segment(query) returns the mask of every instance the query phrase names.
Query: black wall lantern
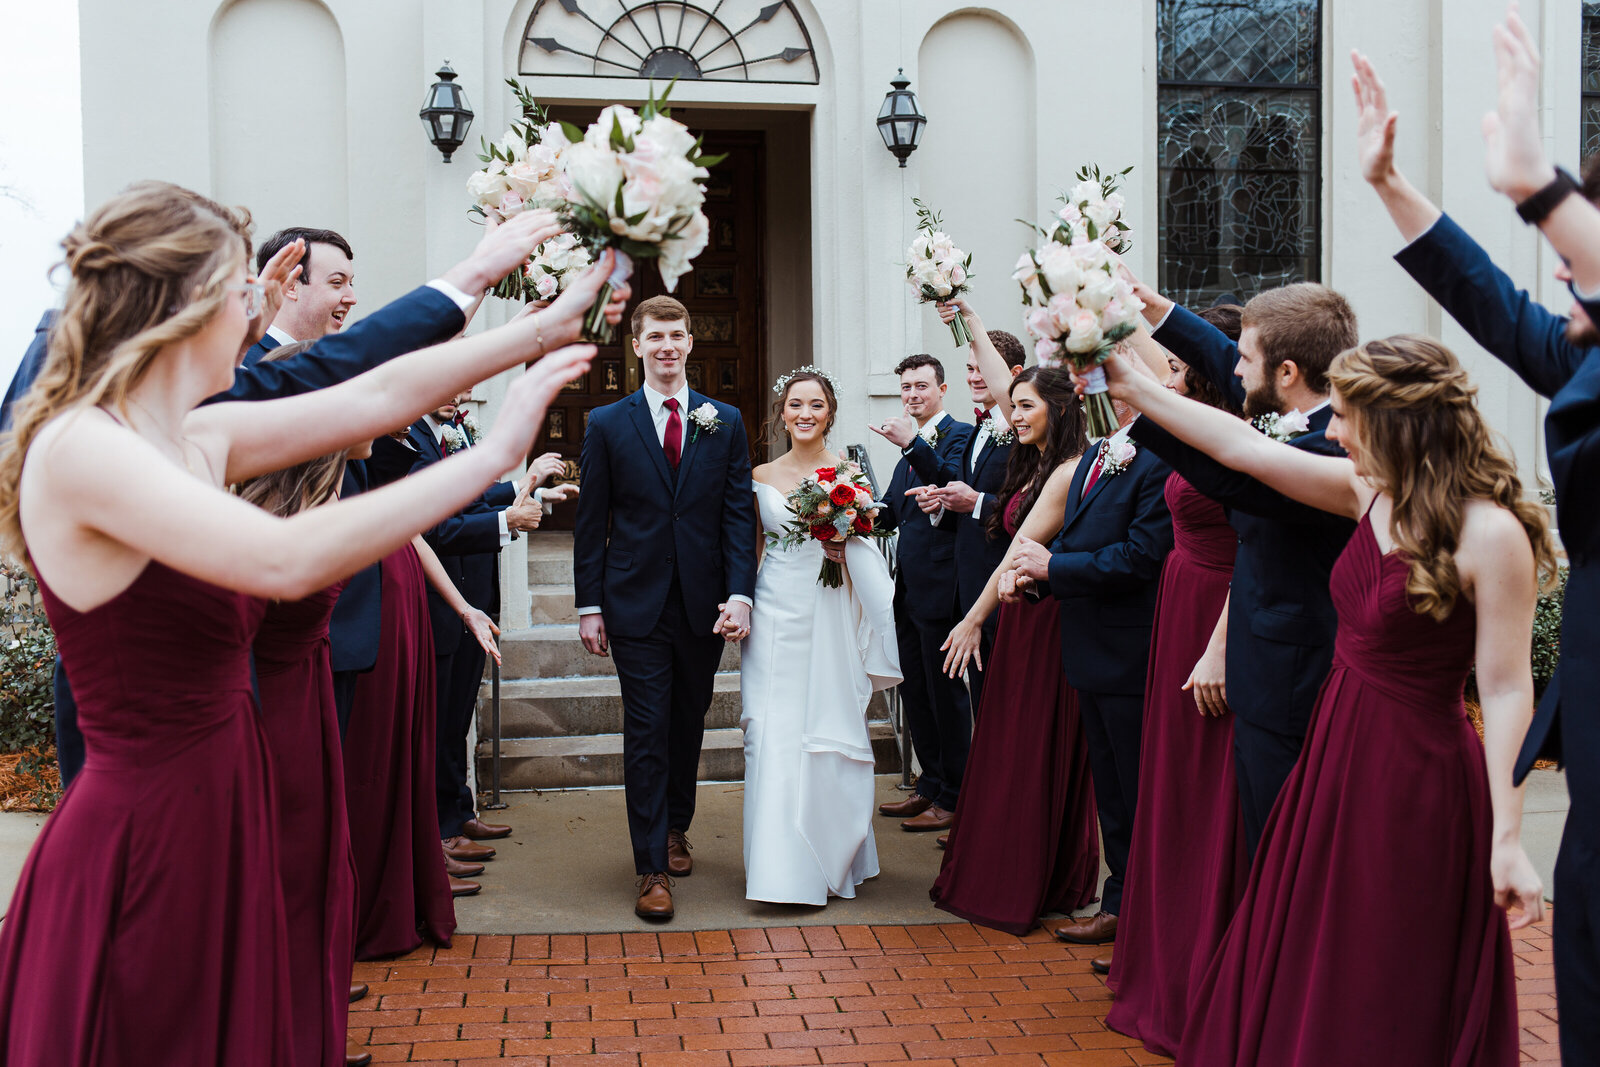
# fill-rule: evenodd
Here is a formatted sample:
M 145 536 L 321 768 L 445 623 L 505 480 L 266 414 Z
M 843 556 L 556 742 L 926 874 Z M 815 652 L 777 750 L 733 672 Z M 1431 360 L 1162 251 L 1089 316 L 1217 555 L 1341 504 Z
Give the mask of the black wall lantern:
M 457 76 L 447 61 L 435 74 L 439 79 L 431 87 L 419 116 L 425 123 L 432 144 L 442 153 L 444 162 L 449 163 L 453 152 L 463 143 L 474 116 L 467 102 L 462 88 L 453 81 Z
M 899 166 L 904 169 L 908 157 L 917 149 L 927 118 L 920 113 L 917 98 L 909 89 L 910 83 L 904 76 L 902 67 L 895 79 L 891 81 L 892 91 L 886 94 L 877 119 L 877 126 L 887 149 L 899 160 Z

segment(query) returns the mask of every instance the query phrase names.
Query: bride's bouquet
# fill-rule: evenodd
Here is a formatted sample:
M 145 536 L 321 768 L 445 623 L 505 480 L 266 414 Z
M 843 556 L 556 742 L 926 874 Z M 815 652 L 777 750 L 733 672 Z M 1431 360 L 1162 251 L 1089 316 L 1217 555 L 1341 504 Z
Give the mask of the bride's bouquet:
M 1134 332 L 1144 305 L 1133 292 L 1131 282 L 1118 271 L 1115 256 L 1129 249 L 1126 224 L 1120 219 L 1125 200 L 1116 188 L 1131 168 L 1103 177 L 1096 165 L 1079 170 L 1077 185 L 1063 197 L 1063 207 L 1047 224 L 1033 227 L 1044 242 L 1021 255 L 1013 277 L 1022 287 L 1028 332 L 1036 339 L 1035 352 L 1041 366 L 1058 366 L 1064 361 L 1087 377 L 1084 396 L 1089 435 L 1104 438 L 1118 428 L 1101 364 L 1116 344 Z
M 768 532 L 769 543 L 786 548 L 797 547 L 809 540 L 843 543 L 851 537 L 886 537 L 888 533 L 877 528 L 875 520 L 884 503 L 873 500 L 871 484 L 857 464 L 846 461 L 832 467 L 817 468 L 813 477 L 806 478 L 787 495 L 786 500 L 796 519 L 784 526 L 781 533 Z M 824 558 L 818 581 L 827 588 L 839 588 L 843 582 L 843 570 L 839 562 Z
M 938 228 L 943 224 L 939 214 L 914 198 L 918 219 L 918 233 L 907 252 L 906 278 L 922 303 L 947 301 L 968 291 L 971 274 L 971 255 L 955 247 L 951 238 Z M 969 345 L 972 339 L 963 317 L 959 314 L 949 323 L 957 348 Z
M 571 191 L 561 161 L 570 144 L 562 125 L 550 122 L 529 91 L 514 79 L 506 79 L 521 108 L 521 119 L 512 122 L 507 133 L 494 143 L 480 137 L 482 167 L 468 176 L 467 190 L 474 200 L 471 213 L 503 222 L 533 207 L 559 207 L 565 204 Z M 494 294 L 506 299 L 549 299 L 534 286 L 540 275 L 531 269 L 550 242 L 546 242 L 523 269 L 513 272 L 495 286 Z
M 609 344 L 613 332 L 603 314 L 614 288 L 631 274 L 631 259 L 657 259 L 664 286 L 669 293 L 707 243 L 710 225 L 702 209 L 708 169 L 724 156 L 708 156 L 684 125 L 672 119 L 665 103 L 671 84 L 659 100 L 652 95 L 639 113 L 619 104 L 606 107 L 585 132 L 563 123 L 565 138 L 571 143 L 562 156 L 562 166 L 571 191 L 562 210 L 569 227 L 597 261 L 607 247 L 618 250 L 617 267 L 601 290 L 585 323 L 584 338 Z

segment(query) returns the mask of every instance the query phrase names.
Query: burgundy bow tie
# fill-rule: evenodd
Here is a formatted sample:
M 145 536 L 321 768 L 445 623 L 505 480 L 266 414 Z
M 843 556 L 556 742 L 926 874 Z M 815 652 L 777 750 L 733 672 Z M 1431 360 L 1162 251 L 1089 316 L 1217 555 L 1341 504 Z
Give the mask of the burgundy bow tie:
M 974 411 L 976 421 L 980 423 L 988 419 L 991 416 L 989 410 L 975 407 Z
M 464 412 L 458 410 L 452 419 L 452 424 L 458 426 L 462 425 L 466 416 Z

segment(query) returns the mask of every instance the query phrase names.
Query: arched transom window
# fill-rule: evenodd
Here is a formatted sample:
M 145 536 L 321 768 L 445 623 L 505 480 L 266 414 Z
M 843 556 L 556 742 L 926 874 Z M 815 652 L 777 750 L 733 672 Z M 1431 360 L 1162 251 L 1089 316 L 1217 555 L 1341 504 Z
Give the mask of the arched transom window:
M 1581 46 L 1581 101 L 1580 160 L 1585 161 L 1600 149 L 1600 3 L 1595 0 L 1584 0 L 1582 7 Z
M 699 79 L 754 82 L 817 83 L 820 77 L 809 33 L 791 1 L 761 3 L 750 0 L 539 0 L 524 31 L 519 66 L 522 75 Z
M 1320 277 L 1321 107 L 1321 0 L 1158 0 L 1158 82 L 1160 217 L 1160 288 L 1175 300 L 1197 310 L 1226 295 L 1243 302 L 1261 290 Z

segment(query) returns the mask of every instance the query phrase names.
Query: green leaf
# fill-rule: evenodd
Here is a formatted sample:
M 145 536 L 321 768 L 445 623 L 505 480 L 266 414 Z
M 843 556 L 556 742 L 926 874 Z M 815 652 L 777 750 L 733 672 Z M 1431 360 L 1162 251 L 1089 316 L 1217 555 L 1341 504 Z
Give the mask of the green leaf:
M 727 158 L 728 153 L 722 153 L 709 156 L 701 156 L 692 160 L 698 165 L 708 169 L 718 164 Z
M 574 144 L 581 142 L 584 138 L 584 132 L 571 122 L 563 120 L 560 124 L 564 134 L 568 141 Z

